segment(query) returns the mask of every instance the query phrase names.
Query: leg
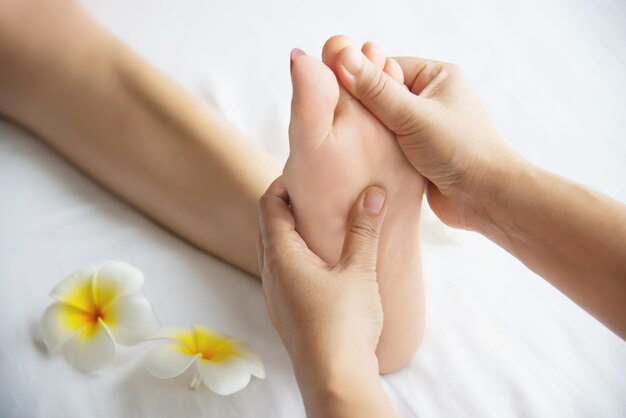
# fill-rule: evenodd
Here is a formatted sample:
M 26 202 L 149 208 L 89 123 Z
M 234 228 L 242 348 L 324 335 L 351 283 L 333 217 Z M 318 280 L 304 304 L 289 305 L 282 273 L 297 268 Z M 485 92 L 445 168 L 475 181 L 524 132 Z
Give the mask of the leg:
M 7 0 L 0 5 L 0 114 L 35 132 L 57 151 L 97 181 L 172 231 L 201 248 L 258 277 L 256 249 L 257 233 L 257 201 L 272 180 L 280 174 L 281 168 L 278 163 L 246 142 L 242 135 L 214 110 L 204 105 L 149 65 L 103 29 L 71 0 Z

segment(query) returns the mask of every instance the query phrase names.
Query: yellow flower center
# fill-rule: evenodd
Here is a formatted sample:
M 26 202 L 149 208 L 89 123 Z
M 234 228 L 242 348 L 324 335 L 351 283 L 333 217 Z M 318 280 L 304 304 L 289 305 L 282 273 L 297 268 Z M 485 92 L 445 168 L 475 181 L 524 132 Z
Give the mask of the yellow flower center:
M 237 349 L 234 346 L 229 340 L 224 339 L 215 345 L 202 347 L 198 352 L 203 360 L 218 362 L 223 361 L 228 358 L 238 353 Z
M 114 312 L 110 307 L 109 303 L 117 297 L 118 291 L 114 284 L 104 281 L 100 281 L 97 289 L 92 288 L 92 280 L 85 280 L 77 285 L 69 291 L 65 298 L 65 302 L 69 305 L 65 319 L 66 324 L 73 329 L 79 329 L 86 326 L 86 334 L 96 330 L 100 319 L 104 321 L 109 327 L 114 326 L 115 318 Z
M 193 330 L 180 333 L 174 338 L 182 343 L 180 350 L 188 354 L 194 355 L 199 354 L 201 360 L 213 362 L 222 362 L 233 356 L 239 355 L 240 351 L 234 341 L 218 333 L 201 326 L 195 325 Z
M 93 325 L 97 324 L 99 319 L 101 319 L 106 322 L 106 318 L 105 313 L 102 309 L 102 308 L 98 306 L 94 306 L 92 311 L 88 313 L 87 318 L 87 323 Z

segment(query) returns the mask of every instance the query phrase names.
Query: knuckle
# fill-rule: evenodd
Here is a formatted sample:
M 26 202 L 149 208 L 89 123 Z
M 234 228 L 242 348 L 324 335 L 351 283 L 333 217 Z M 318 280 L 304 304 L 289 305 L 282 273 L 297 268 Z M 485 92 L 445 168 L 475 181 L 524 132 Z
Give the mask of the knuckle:
M 364 98 L 371 100 L 376 100 L 387 88 L 388 81 L 386 75 L 381 71 L 374 71 L 364 84 L 363 88 L 361 93 Z
M 398 104 L 396 115 L 394 131 L 398 137 L 403 137 L 419 133 L 423 126 L 423 119 L 420 115 L 420 112 L 416 111 L 415 103 L 411 100 L 405 101 Z
M 378 229 L 374 222 L 366 218 L 362 218 L 355 222 L 349 226 L 349 233 L 353 236 L 370 240 L 375 240 L 378 236 Z

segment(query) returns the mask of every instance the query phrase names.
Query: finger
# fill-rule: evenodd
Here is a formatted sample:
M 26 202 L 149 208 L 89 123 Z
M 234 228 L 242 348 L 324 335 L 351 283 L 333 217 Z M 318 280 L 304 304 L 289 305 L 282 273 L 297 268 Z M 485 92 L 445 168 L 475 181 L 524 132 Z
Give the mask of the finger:
M 402 70 L 398 63 L 392 58 L 387 58 L 382 48 L 377 44 L 373 42 L 368 42 L 363 45 L 361 50 L 366 57 L 378 68 L 381 69 L 392 78 L 399 83 L 404 84 L 404 78 Z
M 364 55 L 354 47 L 347 47 L 339 53 L 336 59 L 335 71 L 343 86 L 367 108 L 389 129 L 399 136 L 410 135 L 421 130 L 421 118 L 427 111 L 427 107 L 421 98 L 406 90 L 403 86 L 366 59 Z
M 295 229 L 295 221 L 289 207 L 289 198 L 288 193 L 283 181 L 282 176 L 280 176 L 271 184 L 259 202 L 259 221 L 263 245 L 267 248 L 268 242 L 277 241 L 276 238 L 292 233 Z
M 366 57 L 379 69 L 384 69 L 386 58 L 382 48 L 373 42 L 367 42 L 362 46 L 361 50 Z
M 377 262 L 378 248 L 380 233 L 386 210 L 386 193 L 380 187 L 371 187 L 362 192 L 354 205 L 349 218 L 347 231 L 342 252 L 341 258 L 338 264 L 344 267 L 353 266 L 365 271 L 375 271 Z
M 322 55 L 322 62 L 331 69 L 334 68 L 334 64 L 338 53 L 345 48 L 354 45 L 349 37 L 342 35 L 335 35 L 328 39 L 323 46 Z M 349 94 L 343 86 L 339 85 L 339 99 L 335 104 L 340 104 L 354 100 L 353 96 Z M 336 79 L 332 81 L 336 81 Z
M 443 77 L 455 67 L 451 64 L 439 61 L 413 57 L 394 57 L 394 59 L 399 65 L 403 73 L 404 83 L 415 95 L 422 95 L 429 86 L 433 86 L 436 80 Z

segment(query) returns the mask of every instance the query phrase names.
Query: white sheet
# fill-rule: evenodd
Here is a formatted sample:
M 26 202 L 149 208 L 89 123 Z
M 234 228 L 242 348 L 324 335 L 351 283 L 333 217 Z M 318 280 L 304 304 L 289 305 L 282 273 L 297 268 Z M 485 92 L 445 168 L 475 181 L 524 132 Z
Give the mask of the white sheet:
M 254 416 L 297 417 L 305 415 L 289 362 L 267 317 L 258 282 L 171 236 L 87 179 L 28 133 L 1 122 L 0 137 L 0 415 L 14 417 Z M 286 158 L 290 92 L 288 54 L 294 45 L 318 55 L 323 41 L 333 33 L 347 33 L 357 41 L 378 40 L 390 54 L 419 55 L 455 62 L 464 67 L 507 140 L 525 156 L 543 166 L 625 201 L 626 119 L 626 5 L 620 1 L 531 0 L 514 2 L 408 1 L 311 2 L 269 1 L 213 2 L 87 1 L 86 6 L 109 28 L 158 67 L 189 88 L 211 100 L 254 141 L 281 159 Z M 407 369 L 385 378 L 385 386 L 402 416 L 551 417 L 626 417 L 626 344 L 499 248 L 478 235 L 466 234 L 458 245 L 441 245 L 427 239 L 424 249 L 428 310 L 427 328 L 422 349 Z M 199 321 L 248 341 L 265 359 L 268 377 L 232 397 L 220 397 L 205 390 L 188 391 L 185 377 L 166 382 L 150 377 L 140 365 L 149 344 L 121 351 L 113 366 L 94 378 L 71 370 L 59 356 L 45 354 L 36 324 L 49 301 L 47 294 L 55 282 L 79 265 L 118 258 L 139 266 L 147 275 L 145 291 L 164 324 L 186 325 Z

